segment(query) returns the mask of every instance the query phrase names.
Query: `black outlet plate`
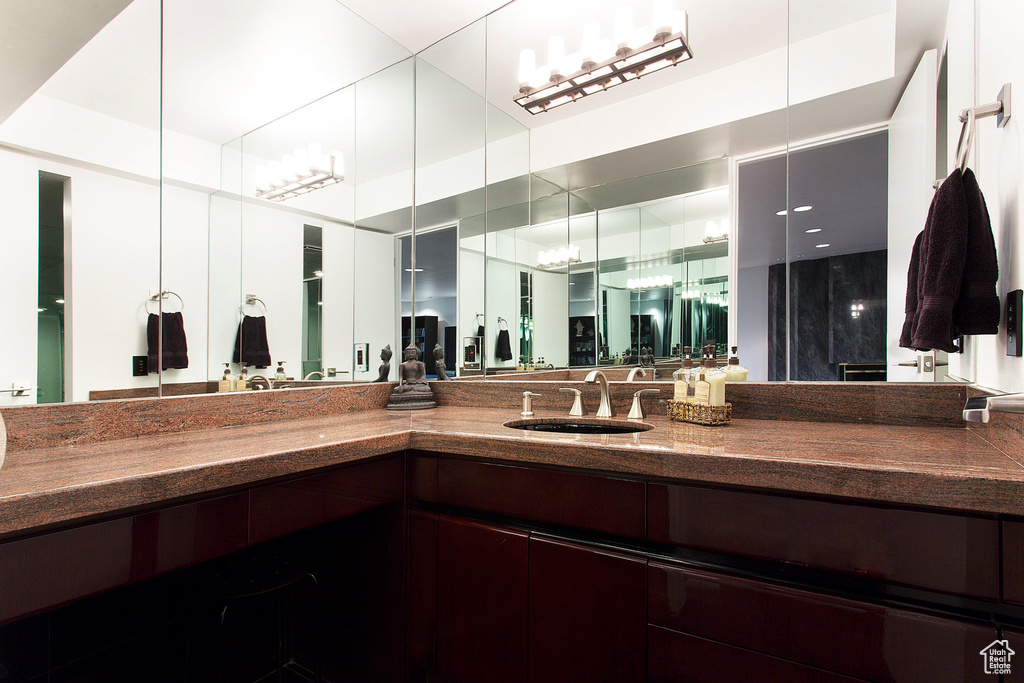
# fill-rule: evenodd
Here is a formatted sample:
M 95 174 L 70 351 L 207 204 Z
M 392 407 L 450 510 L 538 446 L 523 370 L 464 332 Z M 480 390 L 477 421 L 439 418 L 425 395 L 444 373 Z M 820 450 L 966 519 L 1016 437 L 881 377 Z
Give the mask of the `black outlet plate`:
M 1017 289 L 1008 293 L 1006 299 L 1007 342 L 1006 355 L 1020 357 L 1022 353 L 1022 321 L 1021 317 L 1024 306 L 1024 290 Z
M 145 376 L 149 374 L 148 361 L 148 356 L 133 356 L 132 363 L 132 376 Z

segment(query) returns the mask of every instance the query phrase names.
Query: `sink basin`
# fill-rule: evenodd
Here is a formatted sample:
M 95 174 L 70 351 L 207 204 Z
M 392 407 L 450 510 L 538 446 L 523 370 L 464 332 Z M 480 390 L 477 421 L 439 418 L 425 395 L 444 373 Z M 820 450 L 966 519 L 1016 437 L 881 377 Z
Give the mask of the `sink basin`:
M 548 417 L 544 418 L 530 418 L 514 420 L 504 423 L 505 427 L 516 429 L 556 433 L 601 435 L 606 434 L 625 434 L 645 431 L 653 429 L 653 425 L 635 421 L 610 419 L 562 417 Z

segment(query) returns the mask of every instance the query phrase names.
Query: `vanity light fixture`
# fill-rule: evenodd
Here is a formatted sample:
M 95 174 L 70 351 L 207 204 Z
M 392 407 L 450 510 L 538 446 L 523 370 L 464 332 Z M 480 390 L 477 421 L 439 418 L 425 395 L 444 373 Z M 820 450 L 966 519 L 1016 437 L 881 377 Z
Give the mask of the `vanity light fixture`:
M 643 278 L 627 279 L 627 289 L 650 289 L 674 286 L 674 279 L 672 275 L 662 275 L 660 276 L 652 276 Z
M 705 231 L 703 242 L 709 244 L 728 240 L 728 219 L 723 219 L 720 224 L 714 221 L 707 221 Z
M 864 303 L 855 302 L 851 304 L 851 317 L 855 318 L 859 318 L 861 314 L 865 309 Z
M 579 247 L 572 245 L 546 251 L 541 250 L 538 254 L 538 267 L 548 269 L 558 268 L 581 262 L 581 252 Z
M 278 202 L 293 198 L 344 180 L 344 166 L 341 152 L 323 153 L 319 144 L 313 143 L 304 148 L 297 148 L 293 154 L 284 156 L 281 162 L 274 161 L 267 165 L 258 165 L 255 170 L 256 197 Z
M 688 20 L 685 11 L 673 11 L 672 0 L 653 0 L 653 28 L 634 28 L 631 7 L 620 7 L 615 14 L 614 39 L 601 39 L 599 23 L 589 22 L 584 28 L 579 52 L 566 56 L 564 38 L 553 35 L 548 42 L 548 64 L 537 69 L 535 51 L 526 48 L 520 53 L 519 76 L 519 95 L 513 100 L 532 114 L 540 113 L 691 59 L 693 54 L 688 41 Z

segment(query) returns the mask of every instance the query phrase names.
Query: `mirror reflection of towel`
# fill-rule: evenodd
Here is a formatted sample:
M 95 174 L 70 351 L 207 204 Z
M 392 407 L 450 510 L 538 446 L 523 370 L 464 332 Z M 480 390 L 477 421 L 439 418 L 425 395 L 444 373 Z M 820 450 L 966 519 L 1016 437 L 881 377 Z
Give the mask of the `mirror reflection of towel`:
M 172 369 L 184 369 L 188 367 L 187 346 L 182 313 L 178 312 L 164 312 L 161 316 L 150 314 L 147 321 L 148 360 L 149 366 L 154 372 L 160 366 L 163 370 Z M 159 345 L 158 341 L 161 335 L 162 328 L 162 363 L 158 366 Z
M 258 368 L 267 368 L 271 363 L 266 327 L 266 318 L 262 316 L 244 316 L 239 326 L 234 347 L 233 362 L 252 365 Z
M 508 330 L 499 330 L 497 337 L 496 348 L 496 356 L 499 360 L 506 361 L 511 360 L 513 357 L 510 344 L 510 339 Z

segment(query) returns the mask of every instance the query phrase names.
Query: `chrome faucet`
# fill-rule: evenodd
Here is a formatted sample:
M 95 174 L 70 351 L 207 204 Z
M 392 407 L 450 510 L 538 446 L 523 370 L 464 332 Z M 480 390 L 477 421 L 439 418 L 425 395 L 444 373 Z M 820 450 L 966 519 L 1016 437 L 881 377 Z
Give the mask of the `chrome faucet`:
M 644 368 L 638 366 L 631 369 L 627 377 L 627 382 L 633 382 L 637 374 L 641 377 L 646 377 L 646 372 Z
M 324 373 L 319 371 L 314 371 L 307 374 L 303 379 L 303 381 L 310 380 L 312 377 L 317 376 L 317 379 L 324 379 L 325 377 Z
M 614 412 L 611 405 L 607 378 L 601 370 L 593 370 L 588 374 L 584 380 L 585 383 L 599 383 L 600 387 L 600 403 L 596 415 L 599 418 L 609 418 L 614 416 Z

